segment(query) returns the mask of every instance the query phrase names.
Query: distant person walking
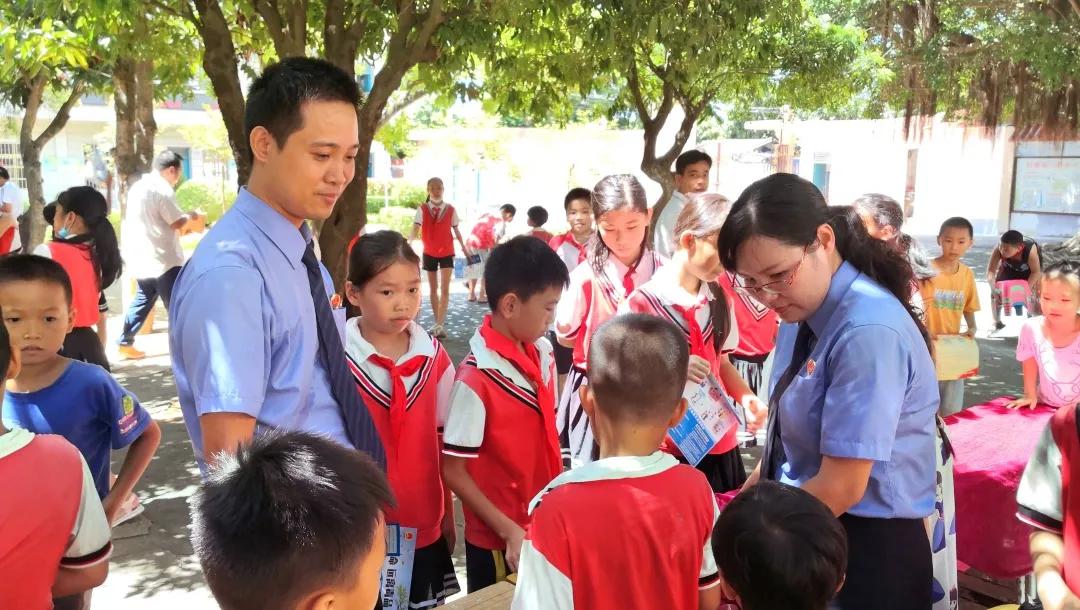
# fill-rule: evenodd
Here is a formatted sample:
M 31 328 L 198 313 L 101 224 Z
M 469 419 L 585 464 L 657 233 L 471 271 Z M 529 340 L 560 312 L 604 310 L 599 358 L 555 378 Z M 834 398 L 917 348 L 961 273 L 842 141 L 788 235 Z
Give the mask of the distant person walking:
M 23 213 L 23 200 L 21 190 L 15 182 L 11 181 L 9 171 L 0 165 L 0 255 L 19 251 L 22 245 L 18 223 L 18 219 Z
M 197 212 L 184 213 L 177 205 L 174 190 L 182 175 L 182 157 L 174 151 L 166 150 L 155 156 L 152 171 L 141 178 L 131 187 L 121 229 L 121 241 L 123 257 L 130 274 L 136 278 L 137 290 L 126 314 L 122 335 L 119 341 L 119 352 L 122 359 L 142 359 L 146 354 L 134 348 L 134 340 L 156 303 L 159 295 L 168 309 L 174 282 L 185 260 L 179 238 L 180 232 L 200 217 Z

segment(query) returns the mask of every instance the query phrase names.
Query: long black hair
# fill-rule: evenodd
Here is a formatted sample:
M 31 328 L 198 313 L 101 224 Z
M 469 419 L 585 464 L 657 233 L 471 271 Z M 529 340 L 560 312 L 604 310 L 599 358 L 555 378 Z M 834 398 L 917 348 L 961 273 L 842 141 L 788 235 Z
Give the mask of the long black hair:
M 89 246 L 101 290 L 108 288 L 121 276 L 123 264 L 115 231 L 108 218 L 108 205 L 103 195 L 94 188 L 87 186 L 76 186 L 61 192 L 56 202 L 57 212 L 73 213 L 81 218 L 88 229 L 88 233 L 67 238 L 54 237 L 54 241 L 71 244 L 85 244 Z
M 591 202 L 594 221 L 599 224 L 603 215 L 613 211 L 629 208 L 636 212 L 647 215 L 648 211 L 647 197 L 643 186 L 633 175 L 627 174 L 608 175 L 597 183 L 592 191 Z M 604 243 L 601 233 L 598 229 L 590 240 L 590 262 L 595 273 L 599 276 L 603 275 L 603 267 L 610 253 L 608 246 Z M 642 242 L 639 256 L 635 264 L 645 255 L 648 248 L 648 230 L 646 229 Z
M 937 271 L 933 268 L 930 255 L 912 237 L 901 230 L 905 219 L 902 207 L 894 198 L 878 193 L 868 193 L 857 197 L 851 206 L 858 212 L 870 216 L 878 226 L 887 226 L 893 228 L 895 236 L 889 243 L 895 247 L 898 251 L 906 255 L 915 277 L 919 281 L 929 279 L 937 275 Z
M 730 203 L 728 199 L 722 195 L 710 193 L 701 193 L 690 198 L 677 219 L 673 233 L 676 246 L 681 248 L 682 236 L 688 234 L 697 239 L 703 239 L 719 234 L 726 219 Z M 720 354 L 725 341 L 731 331 L 729 305 L 724 291 L 716 281 L 706 283 L 713 297 L 710 306 L 710 313 L 714 329 L 713 340 L 716 353 Z
M 733 205 L 719 237 L 719 249 L 722 262 L 727 269 L 736 269 L 737 248 L 753 236 L 769 237 L 790 245 L 809 248 L 816 243 L 818 227 L 829 223 L 836 236 L 836 245 L 839 255 L 859 271 L 891 292 L 906 309 L 929 347 L 929 335 L 910 301 L 913 275 L 911 267 L 905 257 L 887 244 L 870 236 L 854 208 L 847 206 L 829 207 L 820 191 L 810 182 L 793 174 L 777 173 L 761 179 L 747 187 Z

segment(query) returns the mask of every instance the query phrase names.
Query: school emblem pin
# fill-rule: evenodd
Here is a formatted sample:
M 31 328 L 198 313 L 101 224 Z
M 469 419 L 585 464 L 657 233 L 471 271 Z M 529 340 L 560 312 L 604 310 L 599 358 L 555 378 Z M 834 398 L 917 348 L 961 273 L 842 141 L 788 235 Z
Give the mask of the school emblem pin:
M 809 359 L 806 364 L 806 372 L 807 376 L 812 376 L 816 369 L 816 363 L 813 359 Z
M 123 412 L 125 416 L 132 416 L 134 409 L 134 402 L 131 396 L 124 396 L 122 400 L 122 404 Z
M 330 298 L 330 305 L 332 309 L 337 309 L 343 306 L 343 300 L 340 294 L 334 293 Z

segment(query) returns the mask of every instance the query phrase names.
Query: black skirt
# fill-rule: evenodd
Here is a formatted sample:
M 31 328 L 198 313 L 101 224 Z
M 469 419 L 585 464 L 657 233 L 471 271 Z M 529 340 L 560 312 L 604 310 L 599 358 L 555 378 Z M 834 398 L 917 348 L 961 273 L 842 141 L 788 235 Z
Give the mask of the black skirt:
M 728 452 L 721 454 L 707 454 L 696 467 L 700 471 L 705 474 L 714 493 L 725 493 L 740 488 L 746 481 L 747 475 L 738 446 Z M 682 456 L 676 456 L 681 463 L 688 463 Z
M 849 550 L 846 580 L 831 609 L 842 610 L 930 610 L 932 606 L 932 588 L 933 578 L 932 559 L 929 541 L 922 519 L 888 519 L 866 518 L 846 514 L 838 517 L 847 532 Z

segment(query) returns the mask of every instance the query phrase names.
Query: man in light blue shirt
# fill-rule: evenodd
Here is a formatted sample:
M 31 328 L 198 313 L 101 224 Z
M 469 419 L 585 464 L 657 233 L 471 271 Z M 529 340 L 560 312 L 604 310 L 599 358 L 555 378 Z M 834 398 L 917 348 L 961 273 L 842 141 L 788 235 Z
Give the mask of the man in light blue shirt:
M 311 233 L 304 219 L 325 219 L 353 176 L 357 151 L 356 84 L 343 72 L 322 60 L 291 58 L 268 68 L 250 89 L 245 119 L 253 161 L 247 187 L 241 190 L 234 205 L 203 239 L 177 280 L 170 312 L 170 345 L 181 406 L 199 466 L 204 473 L 219 452 L 233 451 L 258 431 L 272 429 L 313 432 L 365 451 L 380 463 L 384 454 L 367 411 L 348 377 L 339 335 L 344 324 L 344 310 L 331 301 L 333 285 L 325 269 L 314 258 Z M 368 434 L 356 432 L 350 421 L 366 425 Z

